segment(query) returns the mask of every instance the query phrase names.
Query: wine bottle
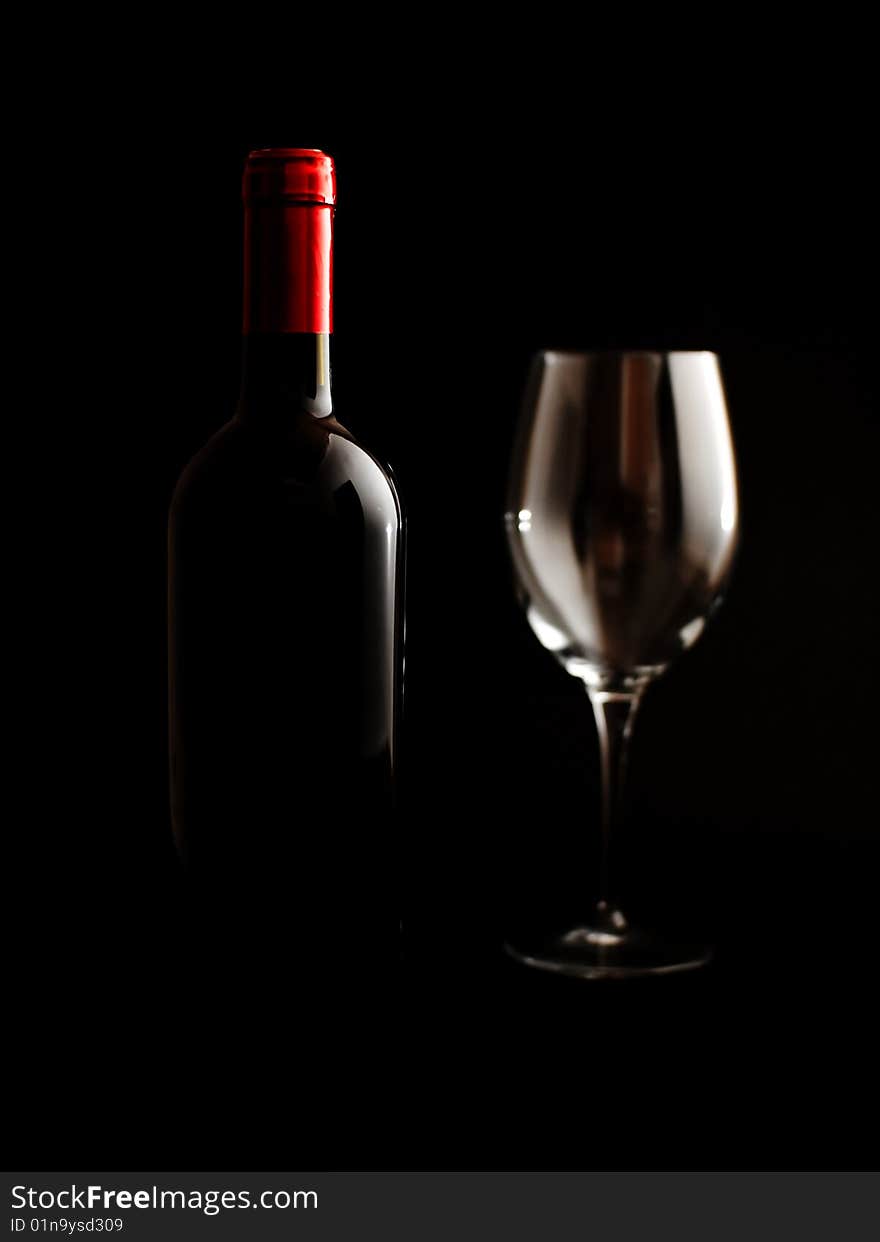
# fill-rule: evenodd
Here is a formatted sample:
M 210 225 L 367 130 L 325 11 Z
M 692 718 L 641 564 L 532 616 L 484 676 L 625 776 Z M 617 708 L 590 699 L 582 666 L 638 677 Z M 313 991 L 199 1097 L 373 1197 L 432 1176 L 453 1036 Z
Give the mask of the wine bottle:
M 242 384 L 236 413 L 188 464 L 174 492 L 169 523 L 169 677 L 172 822 L 194 892 L 233 936 L 257 926 L 281 937 L 287 953 L 299 944 L 328 949 L 364 928 L 364 916 L 398 926 L 392 891 L 392 826 L 402 659 L 403 526 L 400 502 L 390 473 L 334 418 L 331 400 L 329 346 L 332 329 L 332 236 L 336 174 L 331 157 L 315 149 L 266 149 L 249 154 L 244 172 L 245 252 Z

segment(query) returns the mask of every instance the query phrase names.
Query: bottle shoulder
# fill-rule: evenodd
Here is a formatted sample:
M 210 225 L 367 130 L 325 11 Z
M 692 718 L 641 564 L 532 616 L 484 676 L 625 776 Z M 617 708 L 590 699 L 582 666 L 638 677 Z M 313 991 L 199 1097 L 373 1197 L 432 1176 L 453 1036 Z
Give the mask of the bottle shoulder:
M 278 425 L 268 425 L 236 416 L 219 429 L 186 465 L 175 488 L 171 506 L 172 519 L 183 507 L 239 500 L 248 503 L 275 495 L 280 490 L 303 498 L 326 498 L 344 488 L 353 489 L 368 505 L 392 506 L 401 522 L 403 510 L 393 472 L 332 416 L 319 419 L 305 412 Z

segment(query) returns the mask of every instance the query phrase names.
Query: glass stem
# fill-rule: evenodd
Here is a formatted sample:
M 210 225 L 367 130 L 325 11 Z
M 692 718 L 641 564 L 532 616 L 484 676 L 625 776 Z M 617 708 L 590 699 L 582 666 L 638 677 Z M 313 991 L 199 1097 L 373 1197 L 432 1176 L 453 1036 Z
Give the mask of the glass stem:
M 628 745 L 642 692 L 622 693 L 606 691 L 590 691 L 589 695 L 593 709 L 599 738 L 602 788 L 601 842 L 598 902 L 601 913 L 614 909 L 615 899 L 612 853 L 618 834 L 626 769 Z

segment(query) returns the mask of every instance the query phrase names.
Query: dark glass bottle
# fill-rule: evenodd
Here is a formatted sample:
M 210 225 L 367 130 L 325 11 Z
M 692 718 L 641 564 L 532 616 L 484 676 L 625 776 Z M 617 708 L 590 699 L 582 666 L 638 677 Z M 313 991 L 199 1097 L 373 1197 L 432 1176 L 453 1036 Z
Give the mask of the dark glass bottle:
M 201 911 L 232 937 L 266 935 L 285 956 L 306 948 L 313 962 L 380 927 L 390 932 L 398 927 L 393 888 L 393 810 L 402 653 L 402 516 L 398 496 L 386 469 L 337 422 L 331 411 L 329 357 L 334 179 L 332 160 L 321 152 L 287 149 L 252 152 L 245 170 L 245 292 L 243 377 L 238 411 L 185 468 L 172 501 L 169 531 L 169 647 L 172 816 L 175 834 Z

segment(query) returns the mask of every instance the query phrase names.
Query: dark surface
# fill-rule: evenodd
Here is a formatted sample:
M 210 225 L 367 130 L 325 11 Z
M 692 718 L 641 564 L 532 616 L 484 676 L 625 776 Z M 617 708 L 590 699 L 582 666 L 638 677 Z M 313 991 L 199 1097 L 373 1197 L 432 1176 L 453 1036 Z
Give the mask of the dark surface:
M 104 144 L 101 203 L 87 255 L 88 337 L 73 368 L 36 366 L 40 390 L 58 374 L 81 413 L 59 417 L 48 452 L 40 419 L 16 421 L 10 433 L 34 437 L 15 458 L 30 481 L 21 534 L 28 632 L 14 662 L 27 684 L 15 730 L 14 785 L 23 795 L 11 839 L 35 848 L 8 876 L 13 1163 L 45 1167 L 860 1168 L 876 1166 L 878 951 L 876 793 L 876 378 L 870 310 L 876 278 L 857 85 L 831 103 L 812 70 L 778 99 L 767 75 L 686 77 L 682 96 L 605 82 L 529 94 L 519 113 L 467 72 L 443 116 L 407 95 L 335 118 L 322 107 L 210 105 L 186 93 L 125 117 L 136 161 Z M 306 990 L 277 958 L 194 961 L 181 928 L 167 810 L 165 668 L 165 523 L 172 487 L 184 463 L 233 410 L 239 377 L 240 169 L 248 147 L 282 142 L 322 145 L 339 161 L 334 395 L 340 420 L 393 465 L 407 506 L 409 531 L 406 816 L 412 953 L 400 990 L 363 994 L 340 968 Z M 638 881 L 645 897 L 716 932 L 717 963 L 694 977 L 594 986 L 530 975 L 500 957 L 503 929 L 523 911 L 574 905 L 596 811 L 596 742 L 583 692 L 539 648 L 513 602 L 501 527 L 506 457 L 530 351 L 541 345 L 708 347 L 722 354 L 740 463 L 744 539 L 729 599 L 703 639 L 646 700 L 633 753 L 633 819 L 649 865 Z
M 28 1106 L 16 1119 L 16 1164 L 193 1168 L 795 1168 L 872 1168 L 877 1033 L 875 900 L 877 848 L 743 835 L 718 850 L 726 874 L 714 920 L 720 933 L 716 962 L 702 973 L 635 982 L 588 985 L 528 973 L 498 956 L 485 930 L 447 904 L 443 942 L 406 967 L 400 992 L 352 986 L 359 973 L 341 968 L 323 991 L 258 959 L 233 954 L 212 969 L 182 952 L 166 897 L 161 912 L 100 901 L 113 931 L 82 920 L 41 966 L 39 994 L 30 996 L 19 1029 L 28 1032 L 27 1048 L 16 1055 L 26 1075 L 12 1085 Z

